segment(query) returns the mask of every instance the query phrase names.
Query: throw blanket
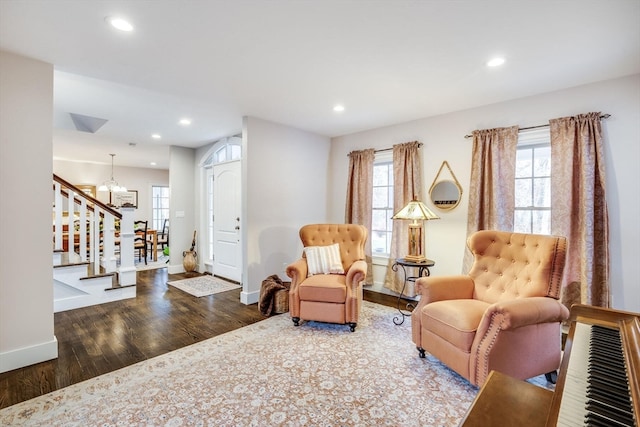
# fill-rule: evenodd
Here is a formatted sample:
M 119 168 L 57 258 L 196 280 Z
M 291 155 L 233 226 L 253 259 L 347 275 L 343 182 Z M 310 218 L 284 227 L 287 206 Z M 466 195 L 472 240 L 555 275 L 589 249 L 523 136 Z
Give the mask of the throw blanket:
M 288 288 L 289 283 L 285 284 L 277 275 L 272 275 L 265 279 L 262 284 L 259 301 L 259 312 L 265 316 L 269 316 L 272 314 L 274 307 L 275 295 L 277 291 Z

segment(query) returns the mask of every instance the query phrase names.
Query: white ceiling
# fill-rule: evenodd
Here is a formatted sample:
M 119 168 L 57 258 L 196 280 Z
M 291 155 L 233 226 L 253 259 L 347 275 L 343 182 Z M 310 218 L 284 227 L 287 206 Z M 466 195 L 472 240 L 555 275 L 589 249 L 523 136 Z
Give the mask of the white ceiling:
M 148 167 L 150 160 L 168 168 L 168 145 L 198 147 L 242 131 L 242 116 L 251 115 L 331 137 L 640 72 L 640 0 L 463 0 L 459 1 L 355 0 L 167 0 L 145 1 L 45 0 L 0 0 L 0 48 L 54 64 L 54 158 L 110 164 L 108 153 L 116 153 L 116 165 Z M 109 120 L 94 134 L 76 131 L 68 112 Z M 132 33 L 118 33 L 105 24 L 105 16 L 124 16 L 136 27 Z M 486 60 L 502 54 L 508 62 L 500 68 L 486 68 Z M 186 115 L 194 120 L 188 129 L 176 123 Z M 336 114 L 331 108 L 340 102 L 346 111 Z M 161 141 L 152 140 L 151 133 L 161 133 Z

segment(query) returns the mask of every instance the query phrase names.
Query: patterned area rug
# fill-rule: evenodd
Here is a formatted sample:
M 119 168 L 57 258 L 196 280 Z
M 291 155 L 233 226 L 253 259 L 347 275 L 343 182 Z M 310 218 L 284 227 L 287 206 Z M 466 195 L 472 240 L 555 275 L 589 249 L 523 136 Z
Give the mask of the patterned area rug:
M 347 326 L 309 322 L 294 327 L 288 314 L 282 314 L 234 331 L 4 409 L 0 411 L 0 426 L 27 425 L 32 426 L 199 425 L 234 426 L 457 426 L 478 390 L 428 354 L 426 359 L 419 358 L 411 339 L 410 321 L 396 327 L 392 320 L 398 311 L 373 303 L 363 302 L 360 323 L 353 334 Z
M 209 275 L 205 275 L 176 281 L 167 282 L 167 284 L 197 297 L 205 296 L 240 288 L 241 286 L 235 283 Z
M 364 301 L 360 323 L 352 334 L 347 326 L 308 322 L 294 327 L 288 314 L 279 315 L 240 329 L 9 407 L 0 411 L 0 425 L 63 425 L 68 426 L 135 425 L 296 426 L 457 426 L 478 390 L 432 357 L 420 359 L 411 340 L 410 321 L 398 326 L 393 324 L 394 309 Z

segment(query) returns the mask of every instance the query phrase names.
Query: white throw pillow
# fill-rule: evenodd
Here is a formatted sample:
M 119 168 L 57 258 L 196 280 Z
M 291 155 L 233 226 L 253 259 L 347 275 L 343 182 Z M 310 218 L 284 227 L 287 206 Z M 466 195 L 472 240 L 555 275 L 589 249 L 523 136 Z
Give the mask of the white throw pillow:
M 340 253 L 339 244 L 337 243 L 329 246 L 313 246 L 305 247 L 304 250 L 306 256 L 308 268 L 308 276 L 319 274 L 344 274 Z

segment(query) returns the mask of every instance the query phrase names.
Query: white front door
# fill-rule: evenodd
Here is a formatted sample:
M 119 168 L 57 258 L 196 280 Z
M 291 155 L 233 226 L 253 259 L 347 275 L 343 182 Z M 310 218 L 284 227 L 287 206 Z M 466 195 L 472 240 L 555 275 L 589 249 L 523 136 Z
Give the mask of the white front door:
M 213 184 L 213 205 L 214 219 L 213 224 L 214 228 L 213 232 L 214 248 L 213 273 L 218 276 L 226 278 L 241 283 L 242 261 L 240 238 L 241 216 L 241 185 L 240 160 L 214 165 L 213 170 L 214 179 Z

